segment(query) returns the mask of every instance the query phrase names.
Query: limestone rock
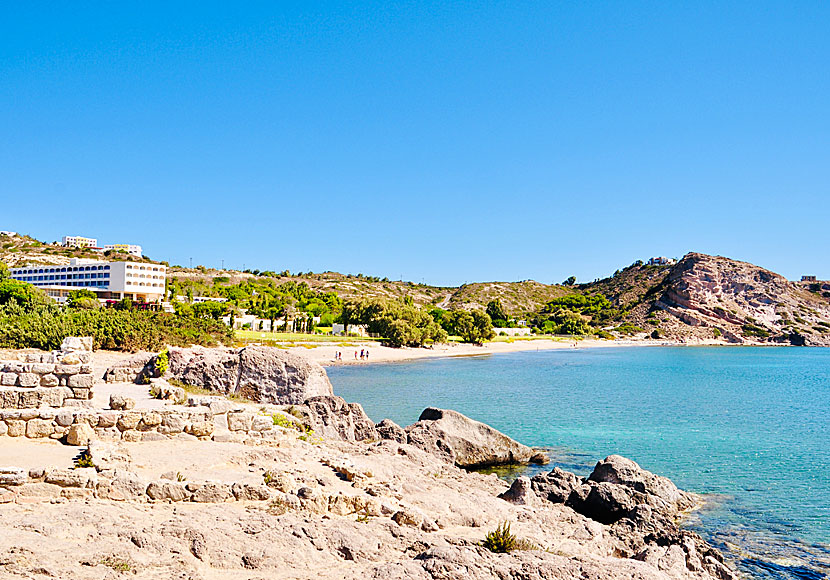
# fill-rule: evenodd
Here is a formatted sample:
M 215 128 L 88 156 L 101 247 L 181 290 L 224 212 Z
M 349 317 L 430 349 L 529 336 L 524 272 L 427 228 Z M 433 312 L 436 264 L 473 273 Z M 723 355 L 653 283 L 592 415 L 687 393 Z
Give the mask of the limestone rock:
M 392 440 L 400 443 L 407 443 L 407 434 L 405 430 L 393 421 L 387 418 L 382 420 L 381 422 L 375 425 L 378 435 L 382 439 Z
M 323 437 L 351 441 L 376 440 L 378 436 L 374 424 L 365 413 L 361 405 L 354 403 L 347 403 L 343 398 L 335 396 L 319 396 L 307 400 L 304 407 L 308 413 L 308 423 L 314 429 L 315 433 Z
M 300 404 L 310 397 L 333 395 L 332 388 L 323 367 L 299 356 L 276 348 L 266 347 L 250 347 L 239 349 L 215 348 L 211 349 L 197 347 L 190 349 L 169 349 L 169 376 L 188 384 L 227 394 L 235 393 L 255 402 L 278 404 Z
M 268 347 L 248 347 L 240 351 L 240 372 L 237 393 L 253 401 L 276 404 L 300 404 L 312 397 L 333 395 L 333 390 L 325 371 L 320 365 L 308 361 L 302 357 L 279 349 Z
M 197 437 L 205 437 L 209 436 L 213 433 L 214 427 L 213 422 L 209 421 L 195 421 L 186 428 L 188 433 Z
M 27 422 L 26 431 L 26 437 L 31 438 L 40 438 L 47 437 L 54 432 L 53 422 L 51 420 L 41 419 L 33 419 Z
M 455 411 L 427 407 L 422 413 L 418 422 L 406 428 L 409 443 L 423 450 L 436 455 L 448 462 L 467 468 L 480 466 L 528 462 L 535 453 L 532 449 L 515 441 L 492 427 L 469 418 Z
M 110 383 L 134 383 L 141 384 L 146 379 L 153 376 L 156 373 L 152 364 L 156 355 L 152 353 L 142 352 L 133 356 L 126 360 L 120 361 L 106 370 L 103 377 L 105 382 Z
M 27 473 L 23 468 L 11 467 L 0 467 L 0 486 L 17 486 L 25 484 L 28 478 Z
M 79 446 L 86 446 L 91 440 L 95 438 L 95 431 L 88 423 L 84 422 L 71 425 L 66 435 L 66 441 L 68 445 Z
M 541 502 L 533 490 L 530 478 L 525 476 L 521 476 L 516 479 L 508 490 L 498 496 L 507 501 L 516 505 L 538 506 Z
M 190 499 L 190 493 L 183 484 L 165 481 L 151 482 L 146 489 L 146 493 L 152 500 L 169 500 L 175 502 L 184 501 Z
M 66 353 L 77 352 L 92 352 L 93 348 L 93 341 L 92 337 L 66 337 L 61 344 L 61 351 Z
M 109 404 L 110 408 L 114 410 L 129 410 L 135 408 L 135 400 L 129 397 L 123 395 L 117 394 L 110 394 Z
M 587 481 L 606 482 L 621 485 L 642 493 L 654 496 L 674 506 L 679 510 L 689 509 L 695 505 L 695 500 L 691 495 L 678 489 L 668 478 L 656 475 L 642 468 L 632 460 L 616 455 L 612 455 L 597 463 Z

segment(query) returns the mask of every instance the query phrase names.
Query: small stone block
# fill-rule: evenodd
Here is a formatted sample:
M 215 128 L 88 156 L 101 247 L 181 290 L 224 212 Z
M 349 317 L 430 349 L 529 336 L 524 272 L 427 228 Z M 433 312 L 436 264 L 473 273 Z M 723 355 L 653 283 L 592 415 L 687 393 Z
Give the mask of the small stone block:
M 32 373 L 21 373 L 18 378 L 19 384 L 22 387 L 34 387 L 40 385 L 40 376 L 36 374 Z

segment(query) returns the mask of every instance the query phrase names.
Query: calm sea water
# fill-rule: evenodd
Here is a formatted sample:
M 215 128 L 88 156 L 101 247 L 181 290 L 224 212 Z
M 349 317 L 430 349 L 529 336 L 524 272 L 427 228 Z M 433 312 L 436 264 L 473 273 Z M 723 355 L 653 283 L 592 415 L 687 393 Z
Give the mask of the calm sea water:
M 554 463 L 586 476 L 596 461 L 615 452 L 633 459 L 645 468 L 668 477 L 684 489 L 708 495 L 707 506 L 686 523 L 724 551 L 750 577 L 813 580 L 830 576 L 830 349 L 784 348 L 664 348 L 617 348 L 529 352 L 469 358 L 439 359 L 398 364 L 335 367 L 328 370 L 335 392 L 350 401 L 360 402 L 374 421 L 388 417 L 402 425 L 413 423 L 425 406 L 449 407 L 489 424 L 527 444 L 551 448 Z

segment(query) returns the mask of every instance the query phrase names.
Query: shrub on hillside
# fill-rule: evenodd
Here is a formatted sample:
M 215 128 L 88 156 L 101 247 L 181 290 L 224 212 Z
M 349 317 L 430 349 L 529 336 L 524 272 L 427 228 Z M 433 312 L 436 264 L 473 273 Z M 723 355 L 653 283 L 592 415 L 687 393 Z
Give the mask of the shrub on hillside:
M 220 342 L 230 344 L 232 340 L 232 333 L 229 327 L 217 321 L 165 313 L 131 310 L 104 309 L 90 310 L 63 308 L 53 305 L 43 305 L 27 308 L 16 303 L 0 306 L 0 348 L 36 348 L 44 350 L 58 349 L 65 336 L 93 336 L 94 348 L 131 351 L 144 350 L 159 350 L 166 344 L 185 346 L 193 344 L 214 345 Z

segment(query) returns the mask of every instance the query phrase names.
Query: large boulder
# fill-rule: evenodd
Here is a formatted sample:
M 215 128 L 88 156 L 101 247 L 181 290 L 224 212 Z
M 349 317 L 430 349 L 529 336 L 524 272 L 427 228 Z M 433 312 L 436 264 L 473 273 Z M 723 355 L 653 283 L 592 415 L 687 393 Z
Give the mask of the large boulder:
M 319 396 L 308 399 L 304 405 L 292 408 L 291 412 L 295 415 L 299 414 L 303 415 L 303 421 L 311 427 L 317 435 L 330 439 L 336 439 L 354 442 L 358 441 L 375 440 L 379 438 L 375 425 L 366 414 L 359 403 L 348 403 L 340 397 L 334 396 Z
M 426 408 L 416 423 L 406 428 L 408 443 L 430 453 L 437 455 L 446 461 L 466 468 L 515 463 L 526 463 L 539 454 L 532 449 L 514 440 L 488 425 L 471 419 L 456 411 L 433 408 Z
M 299 404 L 312 397 L 333 396 L 332 386 L 323 367 L 300 356 L 270 347 L 248 347 L 240 351 L 240 372 L 236 393 L 257 402 L 280 404 Z
M 318 364 L 280 349 L 268 347 L 250 347 L 239 349 L 194 347 L 187 349 L 171 348 L 169 352 L 169 367 L 167 376 L 187 384 L 226 394 L 237 394 L 255 402 L 275 404 L 302 404 L 308 399 L 320 396 L 333 396 L 332 388 L 324 369 Z
M 634 462 L 621 456 L 613 455 L 597 463 L 589 478 L 582 478 L 557 468 L 548 473 L 534 475 L 529 482 L 529 487 L 538 498 L 554 503 L 564 504 L 584 516 L 607 526 L 608 533 L 615 543 L 613 551 L 622 557 L 655 563 L 661 569 L 675 566 L 682 570 L 705 571 L 710 577 L 730 580 L 736 577 L 724 564 L 722 556 L 695 533 L 679 528 L 678 523 L 683 513 L 695 505 L 695 496 L 678 489 L 670 480 L 647 471 Z M 528 482 L 519 477 L 501 497 L 509 502 L 533 505 L 533 498 L 528 498 Z
M 678 489 L 669 478 L 656 475 L 640 467 L 636 462 L 618 455 L 612 455 L 597 463 L 587 482 L 604 482 L 621 485 L 652 497 L 652 501 L 661 500 L 678 511 L 689 509 L 695 505 L 695 500 L 693 496 Z
M 135 383 L 142 384 L 148 378 L 154 375 L 154 368 L 153 364 L 156 354 L 145 352 L 141 352 L 125 360 L 119 361 L 107 369 L 102 377 L 106 383 Z
M 230 394 L 235 393 L 239 378 L 239 350 L 223 348 L 209 348 L 196 347 L 192 348 L 169 348 L 169 364 L 167 377 L 175 379 L 189 385 L 199 387 L 224 394 Z

